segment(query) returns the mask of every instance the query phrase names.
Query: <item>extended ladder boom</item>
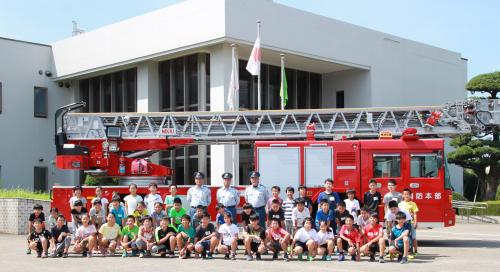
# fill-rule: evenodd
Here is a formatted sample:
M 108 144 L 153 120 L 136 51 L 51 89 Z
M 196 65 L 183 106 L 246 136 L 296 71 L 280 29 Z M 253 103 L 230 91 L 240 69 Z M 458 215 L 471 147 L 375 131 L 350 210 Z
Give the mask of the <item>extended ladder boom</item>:
M 64 131 L 68 140 L 88 140 L 107 139 L 106 127 L 120 127 L 122 139 L 192 138 L 196 141 L 227 141 L 305 138 L 309 125 L 315 123 L 315 137 L 334 139 L 344 136 L 360 138 L 377 137 L 381 131 L 389 131 L 396 136 L 401 135 L 406 128 L 416 128 L 419 135 L 430 135 L 449 136 L 472 132 L 478 134 L 492 132 L 500 127 L 500 100 L 489 100 L 484 99 L 460 101 L 440 106 L 343 109 L 327 109 L 255 111 L 201 112 L 116 113 L 71 113 L 64 116 Z

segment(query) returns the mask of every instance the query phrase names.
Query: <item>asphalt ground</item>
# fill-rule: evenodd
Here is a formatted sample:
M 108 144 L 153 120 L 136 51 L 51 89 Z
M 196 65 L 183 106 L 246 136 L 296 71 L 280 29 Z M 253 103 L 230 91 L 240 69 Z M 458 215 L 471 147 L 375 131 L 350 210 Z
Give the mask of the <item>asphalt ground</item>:
M 44 259 L 36 258 L 36 254 L 26 255 L 26 236 L 0 234 L 0 251 L 3 255 L 0 259 L 0 271 L 103 271 L 115 271 L 126 272 L 171 270 L 176 271 L 188 271 L 192 272 L 203 271 L 211 272 L 216 271 L 312 271 L 368 271 L 373 272 L 378 270 L 389 271 L 500 271 L 500 224 L 470 224 L 458 224 L 452 228 L 430 229 L 419 229 L 417 233 L 419 240 L 419 255 L 408 264 L 400 264 L 396 262 L 380 264 L 368 262 L 368 257 L 363 257 L 359 263 L 350 261 L 338 262 L 336 257 L 330 262 L 318 260 L 312 262 L 293 260 L 285 263 L 280 256 L 280 260 L 272 261 L 270 255 L 264 255 L 262 261 L 246 261 L 241 248 L 238 252 L 237 261 L 225 260 L 219 253 L 213 260 L 191 259 L 184 260 L 155 257 L 140 259 L 136 257 L 129 257 L 125 259 L 117 255 L 113 257 L 103 257 L 98 255 L 90 259 L 84 258 L 76 254 L 71 254 L 67 259 L 55 258 Z

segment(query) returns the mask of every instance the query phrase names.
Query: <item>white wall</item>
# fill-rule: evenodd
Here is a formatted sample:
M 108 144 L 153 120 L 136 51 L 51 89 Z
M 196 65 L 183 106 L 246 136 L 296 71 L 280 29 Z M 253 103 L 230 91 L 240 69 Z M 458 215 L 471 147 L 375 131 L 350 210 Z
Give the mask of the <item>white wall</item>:
M 163 54 L 184 48 L 193 47 L 201 43 L 224 37 L 224 0 L 218 0 L 205 1 L 201 0 L 192 0 L 183 2 L 139 16 L 135 17 L 88 32 L 77 36 L 54 42 L 53 46 L 55 65 L 58 77 L 64 77 L 70 75 L 101 68 L 126 63 L 157 54 Z
M 371 104 L 371 96 L 372 96 L 370 80 L 370 71 L 358 69 L 352 69 L 348 70 L 324 74 L 322 78 L 322 108 L 336 108 L 336 92 L 344 90 L 344 102 L 346 108 L 365 107 Z
M 33 188 L 35 166 L 48 166 L 48 187 L 55 183 L 64 184 L 73 184 L 73 173 L 56 170 L 54 165 L 50 162 L 55 159 L 54 130 L 54 121 L 53 116 L 56 109 L 71 102 L 73 93 L 70 89 L 58 87 L 53 81 L 44 74 L 39 75 L 38 71 L 52 71 L 51 50 L 49 46 L 40 45 L 0 38 L 0 80 L 3 86 L 3 110 L 0 116 L 0 164 L 2 168 L 1 178 L 3 182 L 2 187 L 14 187 Z M 34 118 L 34 86 L 48 87 L 48 118 Z M 39 162 L 39 158 L 43 158 L 43 162 Z
M 264 0 L 243 0 L 239 1 L 226 1 L 226 37 L 250 44 L 255 39 L 256 31 L 255 20 L 262 20 L 261 35 L 262 47 L 299 55 L 365 68 L 371 71 L 370 77 L 371 93 L 371 102 L 360 106 L 394 106 L 417 105 L 434 105 L 466 97 L 465 85 L 467 77 L 466 61 L 462 60 L 460 54 L 428 45 L 321 16 Z

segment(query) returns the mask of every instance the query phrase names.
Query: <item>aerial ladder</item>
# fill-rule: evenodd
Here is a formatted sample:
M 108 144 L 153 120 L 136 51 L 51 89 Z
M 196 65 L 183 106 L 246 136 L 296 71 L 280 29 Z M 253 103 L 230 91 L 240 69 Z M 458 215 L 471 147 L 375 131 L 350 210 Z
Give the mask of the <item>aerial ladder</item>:
M 172 169 L 161 165 L 150 163 L 145 171 L 139 173 L 129 166 L 135 161 L 145 159 L 158 152 L 183 146 L 199 144 L 224 144 L 270 140 L 320 139 L 325 140 L 362 139 L 376 138 L 384 132 L 396 137 L 409 133 L 425 137 L 448 137 L 470 133 L 479 137 L 500 131 L 500 99 L 477 99 L 459 101 L 438 106 L 423 106 L 367 108 L 278 110 L 205 112 L 95 113 L 69 113 L 85 106 L 85 102 L 74 103 L 60 108 L 55 112 L 55 128 L 57 153 L 56 164 L 59 169 L 83 170 L 91 174 L 118 177 L 137 175 L 163 177 L 172 175 Z

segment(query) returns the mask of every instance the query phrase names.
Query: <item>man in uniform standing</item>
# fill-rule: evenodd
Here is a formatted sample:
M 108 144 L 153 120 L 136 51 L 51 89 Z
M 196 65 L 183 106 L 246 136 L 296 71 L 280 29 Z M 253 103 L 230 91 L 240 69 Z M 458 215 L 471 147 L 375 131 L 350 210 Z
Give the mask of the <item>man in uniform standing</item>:
M 246 202 L 251 204 L 254 207 L 255 211 L 259 216 L 259 224 L 262 228 L 266 229 L 266 215 L 265 206 L 269 198 L 269 194 L 265 186 L 264 186 L 259 183 L 260 173 L 256 171 L 251 171 L 250 176 L 251 186 L 247 187 L 244 194 Z
M 211 201 L 211 193 L 209 188 L 203 185 L 205 176 L 202 172 L 194 172 L 195 186 L 190 188 L 187 193 L 187 201 L 190 206 L 189 214 L 192 219 L 196 212 L 196 208 L 200 205 L 203 206 L 206 212 L 207 208 Z
M 239 193 L 237 189 L 231 186 L 232 180 L 232 173 L 227 172 L 222 175 L 223 183 L 223 187 L 219 188 L 216 195 L 217 201 L 225 206 L 226 210 L 230 212 L 234 222 L 236 222 L 236 208 L 240 202 L 240 197 Z

